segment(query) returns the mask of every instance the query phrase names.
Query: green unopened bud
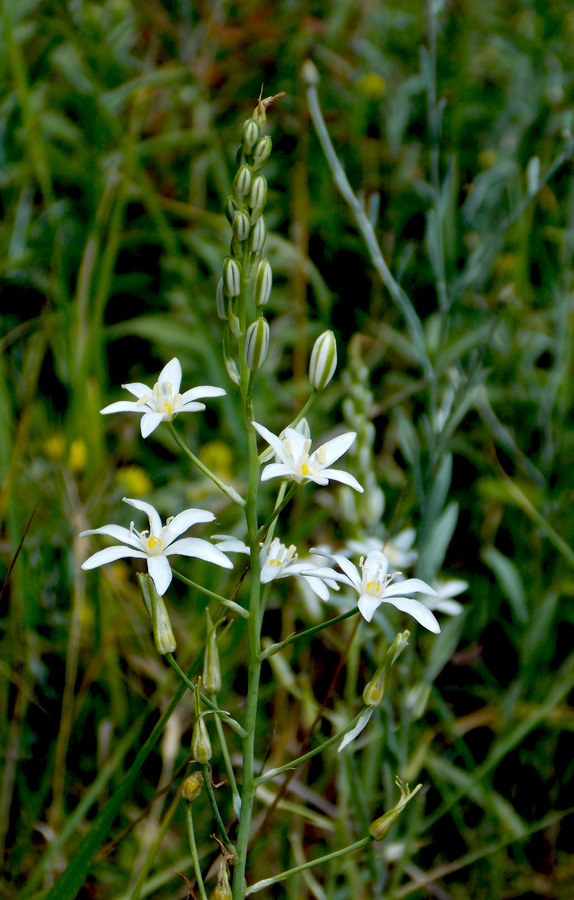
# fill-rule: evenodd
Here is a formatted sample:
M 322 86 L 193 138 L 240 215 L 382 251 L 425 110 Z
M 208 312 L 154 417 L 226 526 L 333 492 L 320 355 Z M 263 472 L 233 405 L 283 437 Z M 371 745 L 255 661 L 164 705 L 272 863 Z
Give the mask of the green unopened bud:
M 320 335 L 315 342 L 311 355 L 309 367 L 309 380 L 312 387 L 316 390 L 322 390 L 328 385 L 332 378 L 336 368 L 337 362 L 337 348 L 336 341 L 333 331 L 327 330 Z
M 266 204 L 268 188 L 266 178 L 262 175 L 257 175 L 253 181 L 251 190 L 249 203 L 252 211 L 250 220 L 252 225 L 260 217 Z
M 216 294 L 216 306 L 218 317 L 222 320 L 227 320 L 227 310 L 226 308 L 227 304 L 224 290 L 223 279 L 221 276 L 217 283 Z
M 249 326 L 246 333 L 244 351 L 244 360 L 246 365 L 253 371 L 257 371 L 263 364 L 267 355 L 269 340 L 269 326 L 266 320 L 262 316 Z
M 149 574 L 137 574 L 145 606 L 152 620 L 155 649 L 162 655 L 173 652 L 176 648 L 176 642 L 167 610 L 163 598 L 159 595 Z
M 234 222 L 233 221 L 234 217 L 239 208 L 238 204 L 232 196 L 228 196 L 225 201 L 224 206 L 224 211 L 230 225 Z
M 260 252 L 263 248 L 266 236 L 266 226 L 264 217 L 260 216 L 253 226 L 250 233 L 248 243 L 249 249 L 253 252 Z
M 182 796 L 186 801 L 191 802 L 195 800 L 200 795 L 204 785 L 204 780 L 202 772 L 198 771 L 197 772 L 190 774 L 185 780 L 182 786 Z
M 303 65 L 301 71 L 301 75 L 305 83 L 309 86 L 317 86 L 319 83 L 319 74 L 317 69 L 313 62 L 308 58 Z
M 272 148 L 272 142 L 270 136 L 265 136 L 258 140 L 254 147 L 252 152 L 253 170 L 256 171 L 260 169 L 268 161 Z
M 213 900 L 232 900 L 232 893 L 229 879 L 227 863 L 222 858 L 219 867 L 216 886 L 213 893 Z
M 244 122 L 242 133 L 242 146 L 245 153 L 249 153 L 251 149 L 260 136 L 260 129 L 258 124 L 252 117 Z
M 233 297 L 238 296 L 241 291 L 241 270 L 240 265 L 237 260 L 232 257 L 228 257 L 224 260 L 223 267 L 223 286 L 228 296 Z
M 402 651 L 407 645 L 410 633 L 407 629 L 405 632 L 398 633 L 394 642 L 386 654 L 384 662 L 379 668 L 372 679 L 365 687 L 363 693 L 363 700 L 366 705 L 374 707 L 379 706 L 383 701 L 387 691 L 391 668 Z
M 204 717 L 201 712 L 200 700 L 200 696 L 202 681 L 200 677 L 194 696 L 195 718 L 192 734 L 191 747 L 192 754 L 195 760 L 203 766 L 211 759 L 212 753 L 211 745 Z
M 208 611 L 206 608 L 207 630 L 207 638 L 204 656 L 203 677 L 202 679 L 204 688 L 207 693 L 216 694 L 221 690 L 222 683 L 219 657 L 216 639 L 216 629 L 213 625 Z
M 369 828 L 370 835 L 377 841 L 382 841 L 386 836 L 394 823 L 406 805 L 418 792 L 423 785 L 419 783 L 413 791 L 409 791 L 409 785 L 403 783 L 397 776 L 395 780 L 402 796 L 395 806 L 395 807 L 373 822 Z
M 254 289 L 254 296 L 255 304 L 259 307 L 266 305 L 268 303 L 272 286 L 272 268 L 267 258 L 261 260 L 257 268 Z
M 240 201 L 248 194 L 251 188 L 252 180 L 252 171 L 250 166 L 244 163 L 239 168 L 233 182 L 233 189 L 235 198 Z
M 233 238 L 234 239 L 240 242 L 244 241 L 247 237 L 249 233 L 251 225 L 249 215 L 241 209 L 235 215 L 232 222 Z

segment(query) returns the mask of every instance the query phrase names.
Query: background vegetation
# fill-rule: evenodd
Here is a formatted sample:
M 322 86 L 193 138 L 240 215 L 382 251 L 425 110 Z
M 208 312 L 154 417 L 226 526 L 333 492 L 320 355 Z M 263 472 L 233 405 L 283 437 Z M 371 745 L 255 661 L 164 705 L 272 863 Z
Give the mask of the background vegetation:
M 308 348 L 332 320 L 347 376 L 328 388 L 313 433 L 330 428 L 353 381 L 371 389 L 367 412 L 376 427 L 375 467 L 386 497 L 385 524 L 392 532 L 411 522 L 418 528 L 422 568 L 431 557 L 447 575 L 468 579 L 464 614 L 445 623 L 441 640 L 416 634 L 373 739 L 346 758 L 346 772 L 336 781 L 332 764 L 308 772 L 292 802 L 313 804 L 316 818 L 302 817 L 297 807 L 278 810 L 253 850 L 256 869 L 344 845 L 391 800 L 394 774 L 426 786 L 401 825 L 372 856 L 274 890 L 277 897 L 570 898 L 574 882 L 573 825 L 574 552 L 573 305 L 574 194 L 572 143 L 574 14 L 568 1 L 511 0 L 328 2 L 71 0 L 4 0 L 0 54 L 1 329 L 0 346 L 0 555 L 2 643 L 0 658 L 0 849 L 4 860 L 2 897 L 39 897 L 82 844 L 94 817 L 117 787 L 174 691 L 173 674 L 157 656 L 130 567 L 122 563 L 88 579 L 78 566 L 88 553 L 77 532 L 114 520 L 122 495 L 151 499 L 160 509 L 205 503 L 226 520 L 213 491 L 177 459 L 167 431 L 142 444 L 135 418 L 98 415 L 126 381 L 146 381 L 176 354 L 191 382 L 226 385 L 214 291 L 229 237 L 221 206 L 230 188 L 239 130 L 260 92 L 287 92 L 269 118 L 275 148 L 268 168 L 270 249 L 276 284 L 272 301 L 274 352 L 267 364 L 260 420 L 278 431 L 304 398 Z M 114 820 L 79 898 L 183 897 L 187 888 L 170 870 L 190 871 L 183 816 L 176 800 L 188 755 L 192 708 L 181 703 Z M 328 126 L 351 183 L 369 206 L 384 255 L 420 318 L 434 377 L 420 367 L 407 327 L 383 284 L 336 188 L 310 124 L 300 69 L 310 56 L 321 74 L 319 92 Z M 350 633 L 345 628 L 293 652 L 287 669 L 273 671 L 283 688 L 268 704 L 271 763 L 287 747 L 298 747 Z M 240 430 L 230 401 L 188 428 L 189 439 L 217 470 L 241 484 Z M 379 650 L 365 635 L 362 655 L 350 658 L 328 703 L 334 723 L 356 702 L 346 684 L 364 680 Z M 190 663 L 203 643 L 202 600 L 172 596 L 181 648 Z M 301 501 L 295 511 L 299 542 L 338 541 L 325 505 L 318 512 Z M 273 639 L 315 614 L 293 597 L 268 617 Z M 220 703 L 238 710 L 244 673 L 238 661 Z M 164 843 L 155 864 L 148 852 L 160 835 Z M 443 497 L 432 491 L 442 462 Z

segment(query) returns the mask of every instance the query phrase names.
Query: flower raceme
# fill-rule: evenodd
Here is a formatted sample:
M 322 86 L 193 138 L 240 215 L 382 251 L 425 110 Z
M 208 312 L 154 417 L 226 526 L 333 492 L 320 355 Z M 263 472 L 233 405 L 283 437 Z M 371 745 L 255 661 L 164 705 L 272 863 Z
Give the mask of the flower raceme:
M 393 583 L 399 572 L 388 573 L 389 563 L 387 557 L 380 551 L 375 550 L 368 553 L 365 559 L 361 558 L 359 568 L 339 554 L 324 554 L 335 561 L 343 572 L 338 572 L 330 569 L 314 571 L 315 577 L 328 577 L 352 587 L 359 595 L 358 607 L 365 620 L 370 622 L 377 608 L 383 603 L 389 603 L 412 616 L 422 625 L 433 633 L 440 633 L 440 627 L 433 613 L 425 604 L 407 595 L 417 592 L 435 597 L 436 593 L 434 589 L 420 579 L 413 578 Z
M 262 472 L 260 480 L 265 481 L 275 477 L 280 477 L 300 483 L 313 482 L 320 485 L 327 485 L 330 480 L 337 481 L 347 485 L 362 493 L 364 489 L 351 474 L 338 469 L 330 468 L 331 464 L 341 457 L 353 443 L 357 433 L 349 432 L 328 441 L 310 454 L 311 439 L 294 428 L 286 428 L 281 436 L 277 436 L 260 424 L 253 422 L 253 426 L 272 448 L 278 461 L 267 465 Z
M 226 568 L 232 568 L 233 564 L 222 551 L 205 540 L 190 537 L 176 540 L 182 534 L 195 524 L 214 521 L 215 516 L 211 512 L 192 508 L 185 510 L 174 517 L 169 518 L 163 527 L 159 515 L 151 504 L 138 500 L 123 498 L 124 502 L 147 514 L 149 522 L 149 529 L 138 532 L 134 527 L 132 522 L 129 529 L 112 524 L 82 532 L 80 536 L 103 534 L 117 539 L 127 546 L 113 546 L 97 552 L 87 559 L 82 565 L 82 569 L 91 569 L 116 560 L 128 557 L 146 559 L 148 571 L 160 596 L 165 593 L 172 579 L 172 572 L 167 557 L 173 555 L 181 555 L 205 560 Z
M 136 412 L 143 415 L 141 422 L 141 433 L 144 438 L 150 435 L 162 421 L 171 421 L 178 413 L 203 411 L 206 405 L 197 401 L 204 398 L 221 396 L 227 393 L 222 388 L 206 385 L 193 388 L 181 394 L 179 393 L 182 376 L 181 366 L 177 358 L 173 358 L 161 371 L 153 389 L 141 383 L 125 384 L 121 386 L 138 398 L 137 401 L 120 401 L 112 403 L 101 410 L 102 415 L 118 412 Z

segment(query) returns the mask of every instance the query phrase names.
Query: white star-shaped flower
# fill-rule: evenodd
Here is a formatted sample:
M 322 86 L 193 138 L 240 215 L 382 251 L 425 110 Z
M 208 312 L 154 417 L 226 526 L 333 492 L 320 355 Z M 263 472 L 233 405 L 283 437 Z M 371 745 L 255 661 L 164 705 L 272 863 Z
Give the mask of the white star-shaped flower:
M 200 399 L 225 395 L 226 391 L 221 388 L 205 385 L 190 389 L 182 394 L 179 393 L 182 376 L 181 366 L 177 358 L 173 358 L 161 371 L 153 389 L 141 383 L 125 384 L 121 386 L 138 398 L 137 401 L 120 401 L 112 403 L 101 410 L 102 414 L 121 412 L 136 412 L 142 414 L 141 431 L 143 438 L 149 436 L 162 421 L 171 421 L 178 413 L 203 411 L 206 405 L 196 401 Z
M 129 529 L 113 524 L 82 532 L 80 536 L 103 534 L 117 539 L 128 546 L 113 546 L 97 552 L 87 559 L 82 565 L 82 569 L 91 569 L 116 560 L 129 557 L 147 559 L 147 568 L 159 595 L 164 594 L 172 580 L 172 572 L 167 557 L 176 554 L 205 560 L 226 568 L 232 568 L 233 564 L 222 551 L 205 540 L 190 537 L 175 541 L 180 535 L 195 524 L 213 521 L 215 517 L 212 512 L 190 508 L 171 518 L 162 526 L 160 516 L 151 504 L 138 500 L 123 498 L 125 502 L 147 514 L 149 521 L 149 529 L 140 532 L 136 531 L 132 522 Z
M 261 480 L 265 481 L 275 477 L 280 477 L 295 481 L 300 484 L 311 481 L 320 485 L 327 485 L 330 480 L 337 481 L 347 485 L 362 493 L 364 489 L 353 476 L 341 470 L 330 468 L 331 464 L 341 457 L 353 443 L 357 434 L 353 432 L 346 433 L 326 442 L 310 454 L 311 439 L 294 428 L 286 428 L 281 437 L 277 436 L 260 424 L 253 422 L 253 426 L 270 445 L 279 461 L 268 465 L 262 471 Z
M 420 579 L 414 578 L 393 583 L 399 572 L 388 573 L 389 564 L 387 557 L 380 551 L 375 550 L 369 552 L 358 568 L 346 558 L 338 553 L 329 556 L 344 570 L 340 573 L 330 569 L 318 570 L 314 575 L 333 578 L 353 588 L 359 595 L 358 607 L 365 620 L 370 622 L 377 608 L 383 603 L 389 603 L 412 616 L 422 625 L 433 633 L 440 633 L 440 627 L 433 613 L 425 604 L 407 595 L 417 592 L 436 597 L 434 589 Z
M 298 576 L 302 578 L 316 595 L 325 600 L 329 600 L 329 588 L 334 591 L 339 589 L 334 578 L 324 574 L 319 577 L 315 576 L 315 571 L 319 571 L 319 567 L 307 562 L 299 562 L 296 547 L 292 545 L 286 547 L 278 538 L 274 538 L 269 546 L 261 549 L 261 573 L 260 580 L 263 585 L 277 579 L 292 576 Z M 226 552 L 240 552 L 249 555 L 249 548 L 244 542 L 232 536 L 216 535 L 212 538 L 217 541 L 217 547 Z M 325 573 L 331 571 L 322 566 L 321 571 Z
M 466 591 L 469 585 L 467 581 L 460 579 L 450 579 L 445 581 L 438 581 L 434 582 L 434 586 L 436 593 L 436 598 L 429 598 L 423 601 L 428 608 L 452 616 L 458 615 L 462 612 L 464 608 L 462 604 L 452 598 Z
M 401 569 L 411 567 L 417 560 L 417 551 L 412 547 L 416 537 L 415 528 L 408 527 L 392 538 L 386 538 L 368 537 L 362 540 L 348 540 L 347 546 L 351 552 L 365 556 L 372 550 L 378 550 L 384 553 L 388 560 L 390 565 Z

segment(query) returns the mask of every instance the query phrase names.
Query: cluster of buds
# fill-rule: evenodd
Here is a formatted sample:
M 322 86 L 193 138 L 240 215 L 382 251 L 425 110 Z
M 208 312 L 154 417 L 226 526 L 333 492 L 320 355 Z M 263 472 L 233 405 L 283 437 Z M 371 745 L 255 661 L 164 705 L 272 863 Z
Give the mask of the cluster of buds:
M 269 340 L 269 325 L 259 311 L 269 302 L 272 284 L 272 270 L 268 259 L 262 256 L 267 232 L 264 214 L 268 190 L 266 178 L 260 171 L 269 158 L 272 146 L 269 135 L 261 135 L 261 128 L 265 120 L 265 101 L 259 101 L 252 117 L 244 122 L 237 157 L 238 166 L 233 182 L 233 193 L 225 200 L 225 213 L 231 228 L 230 254 L 224 259 L 222 274 L 217 286 L 216 301 L 218 315 L 226 324 L 226 336 L 230 331 L 239 342 L 244 364 L 253 372 L 257 371 L 265 361 Z M 226 351 L 227 370 L 234 381 L 239 382 L 238 366 Z

